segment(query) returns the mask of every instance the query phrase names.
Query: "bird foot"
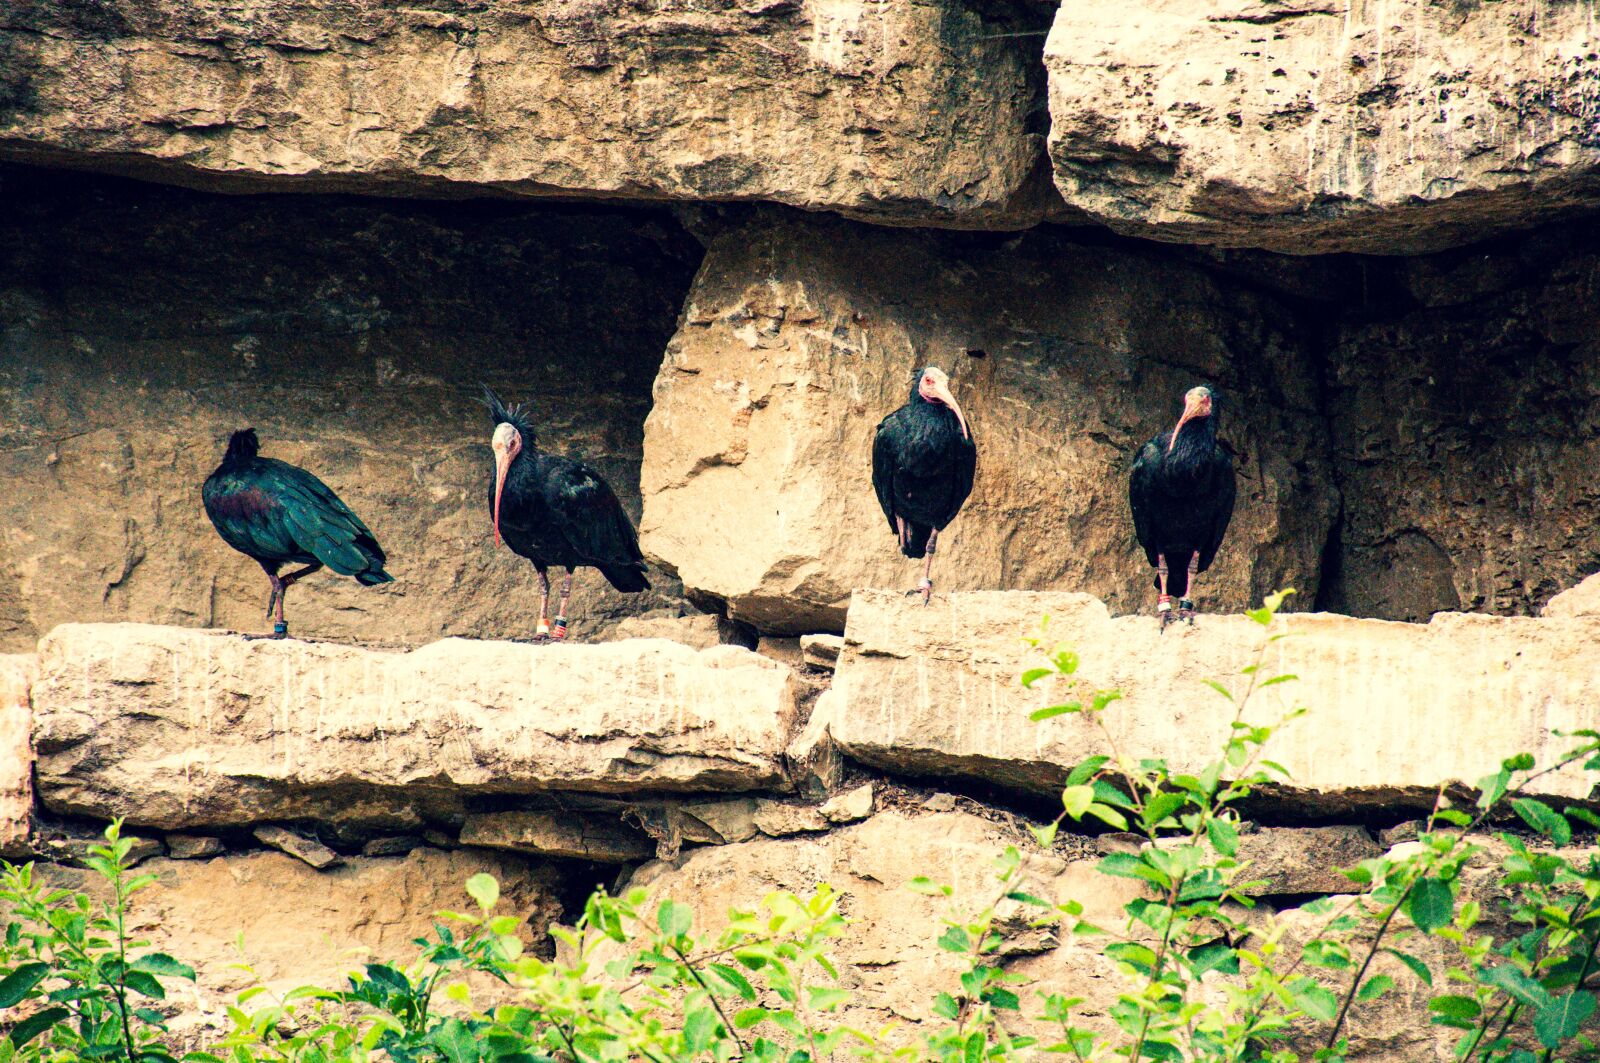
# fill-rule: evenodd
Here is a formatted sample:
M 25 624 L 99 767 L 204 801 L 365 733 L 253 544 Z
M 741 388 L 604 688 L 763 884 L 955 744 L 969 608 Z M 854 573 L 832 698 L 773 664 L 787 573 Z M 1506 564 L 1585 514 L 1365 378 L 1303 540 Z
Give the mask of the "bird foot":
M 933 586 L 931 579 L 924 578 L 920 580 L 916 588 L 905 592 L 906 597 L 921 596 L 923 606 L 927 606 L 930 602 Z
M 1157 610 L 1160 621 L 1160 628 L 1163 632 L 1174 619 L 1172 603 L 1172 597 L 1167 594 L 1161 594 L 1158 598 Z
M 272 634 L 245 634 L 241 637 L 247 640 L 283 640 L 289 638 L 287 624 L 283 622 L 276 622 Z
M 1193 601 L 1187 598 L 1182 598 L 1179 602 L 1179 608 L 1177 614 L 1177 618 L 1193 626 L 1196 613 Z

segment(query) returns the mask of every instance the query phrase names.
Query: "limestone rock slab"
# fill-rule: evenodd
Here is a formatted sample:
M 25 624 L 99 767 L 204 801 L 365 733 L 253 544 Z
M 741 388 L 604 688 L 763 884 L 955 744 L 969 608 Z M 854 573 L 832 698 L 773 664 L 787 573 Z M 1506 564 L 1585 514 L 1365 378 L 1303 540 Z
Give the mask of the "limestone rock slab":
M 34 689 L 40 797 L 52 809 L 174 829 L 310 819 L 406 826 L 433 810 L 458 808 L 465 793 L 525 793 L 555 789 L 598 792 L 749 790 L 784 785 L 783 753 L 797 709 L 794 675 L 781 665 L 733 646 L 697 651 L 666 640 L 546 646 L 447 639 L 406 654 L 325 643 L 251 640 L 216 632 L 124 624 L 61 626 L 41 642 L 41 676 Z
M 469 815 L 464 823 L 459 840 L 460 845 L 504 849 L 543 856 L 585 860 L 603 863 L 623 863 L 641 860 L 653 855 L 655 850 L 643 834 L 628 828 L 620 821 L 593 815 L 531 811 L 507 811 Z
M 37 674 L 38 660 L 34 654 L 0 654 L 0 857 L 20 858 L 27 854 L 33 803 L 33 773 L 32 718 L 30 688 Z
M 1414 0 L 1369 3 L 1362 0 L 1137 0 L 1125 4 L 1061 4 L 1045 49 L 1051 118 L 1050 149 L 1056 182 L 1067 203 L 1124 232 L 1170 240 L 1260 247 L 1298 254 L 1349 251 L 1411 253 L 1478 241 L 1498 229 L 1519 227 L 1600 202 L 1600 37 L 1590 8 L 1557 0 L 1456 5 Z
M 1586 578 L 1577 585 L 1559 593 L 1546 604 L 1543 610 L 1543 616 L 1555 617 L 1600 616 L 1600 572 Z
M 729 615 L 773 634 L 840 631 L 852 588 L 914 586 L 921 567 L 900 557 L 870 484 L 872 437 L 879 420 L 906 401 L 916 369 L 931 363 L 945 367 L 979 446 L 975 487 L 962 513 L 940 538 L 935 590 L 1030 588 L 1089 590 L 1125 610 L 1143 605 L 1152 576 L 1127 516 L 1127 471 L 1137 447 L 1176 421 L 1184 390 L 1206 380 L 1223 396 L 1223 435 L 1241 450 L 1238 512 L 1206 585 L 1209 601 L 1240 609 L 1282 583 L 1311 587 L 1336 509 L 1323 420 L 1316 414 L 1319 372 L 1291 315 L 1277 302 L 1240 283 L 1139 250 L 1076 243 L 1054 231 L 1036 230 L 1004 242 L 895 230 L 771 212 L 725 232 L 712 242 L 658 376 L 644 442 L 642 544 L 678 575 L 689 593 L 725 601 Z
M 1106 749 L 1097 727 L 1079 714 L 1033 723 L 1032 710 L 1108 688 L 1123 693 L 1102 718 L 1126 756 L 1166 758 L 1175 771 L 1199 771 L 1214 758 L 1232 718 L 1232 705 L 1202 682 L 1210 678 L 1242 691 L 1241 670 L 1253 662 L 1261 644 L 1261 628 L 1244 617 L 1205 614 L 1194 626 L 1160 632 L 1153 616 L 1111 617 L 1104 604 L 1086 595 L 1067 593 L 970 593 L 936 597 L 931 607 L 910 606 L 894 592 L 861 591 L 854 598 L 833 690 L 832 738 L 852 757 L 891 771 L 944 777 L 963 776 L 1051 794 L 1073 764 Z M 1593 707 L 1600 698 L 1600 620 L 1442 614 L 1425 626 L 1311 613 L 1287 618 L 1293 637 L 1273 643 L 1262 666 L 1266 675 L 1295 674 L 1300 680 L 1267 688 L 1245 715 L 1250 722 L 1272 724 L 1297 704 L 1310 710 L 1274 735 L 1268 756 L 1288 767 L 1292 780 L 1281 796 L 1323 814 L 1367 807 L 1430 804 L 1440 783 L 1473 783 L 1497 769 L 1502 758 L 1525 750 L 1547 765 L 1573 743 L 1551 733 L 1593 726 Z M 1023 641 L 1048 613 L 1048 642 L 1073 649 L 1082 661 L 1073 685 L 1021 687 L 1019 674 L 1041 660 Z M 1586 798 L 1592 779 L 1574 768 L 1539 780 L 1536 792 Z
M 691 200 L 763 199 L 900 220 L 962 224 L 1038 218 L 1048 189 L 1035 110 L 1043 91 L 1043 72 L 1016 38 L 1037 23 L 1008 15 L 1001 6 L 933 0 L 889 4 L 832 0 L 771 3 L 555 0 L 413 7 L 383 3 L 318 4 L 281 0 L 243 7 L 220 0 L 118 0 L 86 8 L 26 0 L 0 26 L 0 156 L 109 170 L 226 190 L 350 191 L 442 196 L 473 194 Z

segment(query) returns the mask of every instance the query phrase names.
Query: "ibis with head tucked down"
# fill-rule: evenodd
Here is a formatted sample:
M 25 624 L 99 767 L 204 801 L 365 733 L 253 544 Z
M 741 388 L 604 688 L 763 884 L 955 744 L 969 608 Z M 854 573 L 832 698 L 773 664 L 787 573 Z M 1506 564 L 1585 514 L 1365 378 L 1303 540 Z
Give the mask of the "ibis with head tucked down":
M 567 636 L 567 610 L 573 587 L 574 569 L 585 566 L 597 568 L 618 591 L 633 593 L 650 589 L 635 529 L 615 493 L 599 473 L 579 459 L 539 451 L 531 417 L 521 405 L 507 406 L 485 385 L 484 398 L 494 424 L 491 442 L 495 466 L 488 490 L 496 544 L 503 542 L 514 552 L 534 563 L 541 585 L 540 613 L 535 641 L 560 640 Z M 567 569 L 553 628 L 548 615 L 550 589 L 548 570 L 553 565 Z
M 386 555 L 369 529 L 331 489 L 312 473 L 283 461 L 259 456 L 259 441 L 254 429 L 233 432 L 221 463 L 205 481 L 201 491 L 205 511 L 224 542 L 260 563 L 272 586 L 266 615 L 275 619 L 273 637 L 285 638 L 288 629 L 283 606 L 288 587 L 325 566 L 368 587 L 394 581 L 385 570 Z M 305 566 L 284 576 L 277 573 L 286 563 Z

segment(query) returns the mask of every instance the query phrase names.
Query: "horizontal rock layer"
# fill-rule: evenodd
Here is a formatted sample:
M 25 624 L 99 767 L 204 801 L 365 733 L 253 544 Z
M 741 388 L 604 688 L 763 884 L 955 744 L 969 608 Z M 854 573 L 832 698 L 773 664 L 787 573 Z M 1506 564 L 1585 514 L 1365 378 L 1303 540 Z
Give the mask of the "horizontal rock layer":
M 0 166 L 0 397 L 0 651 L 27 651 L 57 623 L 122 619 L 263 632 L 268 584 L 258 565 L 224 545 L 201 511 L 199 491 L 234 429 L 256 427 L 266 455 L 303 465 L 324 479 L 369 524 L 388 553 L 396 584 L 369 590 L 325 571 L 294 586 L 287 603 L 292 632 L 323 639 L 416 643 L 448 635 L 531 636 L 532 566 L 490 540 L 491 427 L 477 386 L 490 382 L 507 400 L 531 402 L 543 448 L 581 456 L 604 474 L 635 518 L 639 514 L 638 471 L 651 383 L 701 249 L 665 214 L 497 204 L 416 205 L 314 197 L 224 197 Z M 621 596 L 590 571 L 581 577 L 571 613 L 574 634 L 587 638 L 627 613 L 674 603 L 672 581 L 657 573 L 655 594 Z
M 901 558 L 870 484 L 872 438 L 879 420 L 906 401 L 919 366 L 944 366 L 978 444 L 978 465 L 973 495 L 940 542 L 933 577 L 938 589 L 1084 589 L 1125 610 L 1145 602 L 1152 575 L 1127 515 L 1127 470 L 1138 445 L 1175 423 L 1184 391 L 1202 381 L 1219 387 L 1222 434 L 1241 450 L 1238 513 L 1205 587 L 1208 602 L 1241 609 L 1278 584 L 1313 588 L 1338 504 L 1309 343 L 1285 306 L 1247 285 L 1136 248 L 1087 245 L 1041 230 L 1002 242 L 953 234 L 910 233 L 773 213 L 731 228 L 712 242 L 660 371 L 644 435 L 642 544 L 675 570 L 689 592 L 725 601 L 729 614 L 771 633 L 841 630 L 852 588 L 915 584 L 921 568 Z
M 1258 247 L 1298 254 L 1350 251 L 1413 253 L 1478 241 L 1493 232 L 1600 205 L 1600 38 L 1591 7 L 1558 0 L 1444 5 L 1426 0 L 1241 0 L 1221 5 L 1200 0 L 1134 0 L 1117 4 L 1062 4 L 1046 46 L 1051 120 L 1050 151 L 1057 185 L 1068 204 L 1123 232 L 1162 239 Z
M 720 791 L 783 787 L 783 751 L 797 713 L 796 685 L 789 669 L 740 648 L 696 650 L 662 640 L 543 646 L 449 639 L 403 655 L 324 643 L 253 641 L 219 633 L 134 625 L 62 625 L 41 643 L 40 679 L 33 689 L 39 794 L 50 810 L 175 829 L 300 819 L 410 825 L 426 814 L 457 814 L 466 795 L 528 793 L 554 789 L 591 792 Z
M 903 222 L 1018 226 L 1038 220 L 1049 202 L 1039 115 L 1044 72 L 1016 39 L 1039 23 L 999 5 L 932 0 L 887 4 L 842 0 L 747 3 L 675 0 L 643 6 L 616 0 L 401 5 L 373 0 L 333 5 L 276 0 L 244 8 L 218 0 L 115 0 L 88 6 L 24 0 L 0 18 L 0 156 L 92 168 L 227 190 L 333 190 L 440 196 L 481 194 L 692 200 L 764 199 Z
M 1260 626 L 1240 616 L 1206 616 L 1162 634 L 1153 616 L 1111 617 L 1103 604 L 1083 594 L 973 593 L 940 596 L 924 609 L 891 592 L 861 591 L 854 597 L 829 708 L 831 734 L 848 754 L 880 768 L 909 774 L 964 777 L 1054 794 L 1072 766 L 1094 754 L 1112 752 L 1094 722 L 1078 714 L 1031 722 L 1031 710 L 1109 689 L 1122 692 L 1100 717 L 1120 750 L 1134 758 L 1164 758 L 1175 771 L 1198 772 L 1217 757 L 1235 707 L 1203 682 L 1213 678 L 1241 695 L 1264 639 Z M 1242 714 L 1249 723 L 1274 725 L 1295 705 L 1310 711 L 1278 730 L 1266 755 L 1290 770 L 1280 795 L 1328 816 L 1349 810 L 1430 806 L 1440 784 L 1473 783 L 1498 769 L 1501 759 L 1526 750 L 1547 766 L 1575 743 L 1552 733 L 1594 726 L 1593 707 L 1600 698 L 1600 618 L 1542 619 L 1443 614 L 1424 626 L 1314 614 L 1285 618 L 1293 637 L 1270 644 L 1259 678 L 1291 673 L 1299 680 L 1262 689 Z M 1083 662 L 1076 678 L 1023 689 L 1018 677 L 1043 658 L 1020 640 L 1048 614 L 1045 643 L 1073 649 Z M 1539 779 L 1531 792 L 1587 798 L 1592 778 L 1574 768 Z

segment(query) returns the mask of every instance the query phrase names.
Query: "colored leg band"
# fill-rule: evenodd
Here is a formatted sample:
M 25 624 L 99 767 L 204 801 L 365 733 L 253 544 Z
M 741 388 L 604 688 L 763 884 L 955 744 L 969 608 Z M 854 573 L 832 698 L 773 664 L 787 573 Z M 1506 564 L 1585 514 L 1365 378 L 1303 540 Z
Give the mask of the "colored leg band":
M 541 617 L 536 627 L 536 635 L 546 635 L 550 633 L 550 625 L 547 619 Z
M 1182 610 L 1193 611 L 1194 607 L 1193 601 L 1187 598 L 1182 598 L 1179 603 Z
M 563 616 L 557 616 L 554 621 L 554 627 L 551 633 L 552 638 L 557 639 L 565 638 L 567 631 L 567 619 Z
M 288 632 L 288 626 L 286 622 L 282 621 L 278 621 L 274 623 L 274 636 L 286 636 Z

